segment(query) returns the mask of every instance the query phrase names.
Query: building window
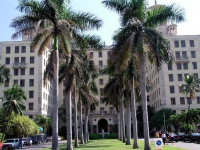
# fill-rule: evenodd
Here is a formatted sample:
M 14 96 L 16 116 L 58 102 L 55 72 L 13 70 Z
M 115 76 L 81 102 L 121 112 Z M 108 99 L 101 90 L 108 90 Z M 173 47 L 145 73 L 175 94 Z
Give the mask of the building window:
M 34 53 L 33 49 L 30 47 L 30 53 Z
M 109 50 L 107 53 L 108 58 L 109 57 L 111 56 L 111 52 Z
M 34 98 L 34 91 L 29 91 L 29 98 Z
M 178 74 L 178 81 L 183 81 L 183 78 L 182 74 Z
M 185 40 L 181 40 L 181 47 L 186 47 L 185 42 Z
M 24 63 L 26 62 L 26 58 L 25 57 L 21 57 L 21 62 Z
M 6 65 L 10 64 L 10 57 L 6 57 L 5 62 Z
M 102 85 L 103 85 L 103 79 L 99 79 L 99 84 Z
M 187 104 L 192 104 L 191 98 L 189 97 L 187 97 Z
M 176 105 L 176 101 L 174 97 L 172 98 L 171 99 L 171 105 Z
M 25 79 L 20 79 L 20 87 L 25 87 Z
M 103 61 L 99 61 L 99 67 L 102 67 L 103 65 Z
M 29 85 L 30 87 L 34 86 L 34 79 L 29 79 Z
M 30 68 L 30 75 L 34 75 L 34 68 Z
M 179 47 L 179 41 L 174 41 L 174 46 L 175 48 Z
M 14 69 L 14 76 L 17 76 L 18 74 L 18 69 Z
M 178 63 L 176 64 L 177 66 L 177 70 L 181 70 L 182 69 L 181 64 L 182 63 Z
M 29 104 L 29 110 L 33 110 L 34 108 L 34 104 L 35 103 L 31 102 Z
M 4 85 L 4 87 L 9 87 L 9 80 L 5 80 Z
M 184 74 L 184 79 L 188 77 L 187 76 L 190 74 Z
M 200 97 L 195 98 L 197 99 L 197 104 L 200 104 Z
M 195 89 L 195 92 L 200 92 L 199 87 L 199 85 L 197 85 L 195 86 L 199 89 Z
M 100 52 L 98 53 L 99 57 L 102 57 L 102 52 Z
M 19 46 L 15 46 L 15 53 L 19 53 Z
M 100 113 L 104 113 L 104 107 L 100 107 Z
M 17 63 L 18 65 L 19 61 L 19 57 L 15 57 L 14 59 L 14 63 Z
M 21 49 L 21 53 L 26 53 L 26 46 L 22 46 Z
M 14 80 L 13 83 L 14 85 L 18 85 L 18 80 Z
M 194 42 L 194 40 L 190 40 L 190 47 L 195 47 Z
M 103 88 L 100 88 L 100 95 L 103 95 Z
M 175 93 L 175 91 L 174 86 L 170 86 L 169 89 L 170 87 L 170 93 Z
M 191 56 L 192 58 L 196 58 L 196 52 L 195 51 L 191 51 Z
M 100 98 L 100 104 L 103 104 L 103 98 Z
M 179 86 L 179 93 L 182 93 L 183 90 L 181 86 Z
M 169 75 L 169 80 L 170 82 L 174 81 L 173 76 L 173 74 L 169 74 L 168 77 Z
M 195 81 L 196 80 L 198 79 L 198 73 L 194 73 L 193 76 Z
M 25 75 L 25 68 L 21 68 L 20 71 L 20 75 Z
M 103 75 L 103 70 L 100 69 L 99 71 L 99 75 Z
M 32 55 L 30 58 L 30 64 L 34 64 L 34 57 Z
M 173 64 L 168 64 L 168 70 L 173 70 L 172 65 Z
M 188 70 L 188 63 L 183 63 L 183 68 L 184 70 Z
M 176 51 L 175 54 L 176 58 L 180 58 L 181 56 L 180 55 L 180 51 Z
M 11 50 L 11 47 L 6 47 L 6 54 L 9 54 Z
M 187 58 L 187 54 L 186 51 L 182 51 L 182 56 L 183 58 Z
M 93 58 L 93 52 L 90 52 L 90 58 Z
M 180 97 L 180 104 L 185 104 L 185 101 L 184 97 Z
M 193 68 L 193 69 L 197 69 L 197 63 L 196 62 L 192 62 Z

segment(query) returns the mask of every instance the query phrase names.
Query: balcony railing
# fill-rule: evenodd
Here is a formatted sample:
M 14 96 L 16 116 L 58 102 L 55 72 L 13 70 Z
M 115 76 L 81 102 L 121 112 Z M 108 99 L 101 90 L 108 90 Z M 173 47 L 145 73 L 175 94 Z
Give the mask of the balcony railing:
M 19 63 L 13 63 L 13 68 L 26 68 L 27 64 L 26 62 L 23 62 Z
M 91 114 L 116 114 L 116 111 L 112 110 L 113 111 L 99 111 L 91 112 Z
M 108 66 L 106 65 L 96 65 L 96 68 L 101 69 L 105 68 L 106 67 Z
M 188 62 L 189 61 L 187 56 L 183 56 L 185 57 L 176 57 L 175 60 L 177 62 Z

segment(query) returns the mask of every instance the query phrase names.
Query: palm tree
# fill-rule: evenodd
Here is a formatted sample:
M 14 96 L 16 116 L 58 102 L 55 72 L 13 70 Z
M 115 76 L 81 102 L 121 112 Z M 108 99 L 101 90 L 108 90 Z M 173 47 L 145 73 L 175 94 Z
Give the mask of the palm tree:
M 25 111 L 26 110 L 26 106 L 24 105 L 23 100 L 26 100 L 26 97 L 24 92 L 22 88 L 16 85 L 14 85 L 10 88 L 5 90 L 4 92 L 3 103 L 3 107 L 5 108 L 6 112 L 5 112 L 8 117 L 7 125 L 6 126 L 3 134 L 2 137 L 1 141 L 2 141 L 6 132 L 7 126 L 9 121 L 12 114 L 13 113 L 22 115 L 22 111 Z
M 199 88 L 200 80 L 200 79 L 195 79 L 193 75 L 187 75 L 187 76 L 184 80 L 185 82 L 186 83 L 179 86 L 182 88 L 182 93 L 186 95 L 186 99 L 188 94 L 190 95 L 190 98 L 188 102 L 188 112 L 190 109 L 191 99 L 194 100 L 195 98 L 195 90 L 200 90 Z
M 12 38 L 16 38 L 21 35 L 25 32 L 31 32 L 35 29 L 35 35 L 32 40 L 31 45 L 32 49 L 34 50 L 38 49 L 38 54 L 42 54 L 46 49 L 52 43 L 51 53 L 53 53 L 53 66 L 54 70 L 53 75 L 53 110 L 53 133 L 52 150 L 58 150 L 58 64 L 59 60 L 58 53 L 58 44 L 60 44 L 61 48 L 66 56 L 67 59 L 66 62 L 71 59 L 71 45 L 70 43 L 73 39 L 73 42 L 83 47 L 87 44 L 80 34 L 82 32 L 93 29 L 99 29 L 102 24 L 101 20 L 89 13 L 79 13 L 72 11 L 70 7 L 67 7 L 69 0 L 43 0 L 39 2 L 36 0 L 20 0 L 19 3 L 18 9 L 23 15 L 14 19 L 11 24 L 11 28 L 12 27 L 16 29 L 16 33 L 13 34 Z M 72 147 L 70 143 L 66 149 L 72 150 Z M 70 106 L 70 100 L 68 97 L 66 104 Z M 66 96 L 71 96 L 70 93 Z
M 118 38 L 115 47 L 119 47 L 123 53 L 118 57 L 125 59 L 131 54 L 131 58 L 134 54 L 139 58 L 140 80 L 140 84 L 142 100 L 143 112 L 144 128 L 143 126 L 144 131 L 144 135 L 145 143 L 144 150 L 151 150 L 149 139 L 149 130 L 147 110 L 147 101 L 146 80 L 146 66 L 147 58 L 150 57 L 158 67 L 164 62 L 170 61 L 172 57 L 172 53 L 170 50 L 170 45 L 168 41 L 162 36 L 162 34 L 155 30 L 155 27 L 166 22 L 171 20 L 173 21 L 180 22 L 184 20 L 184 11 L 180 7 L 176 7 L 175 4 L 167 6 L 166 5 L 162 5 L 153 9 L 149 9 L 146 4 L 146 0 L 106 0 L 101 2 L 108 8 L 117 12 L 120 16 L 120 20 L 121 28 L 118 33 Z
M 4 83 L 5 81 L 9 81 L 10 75 L 10 70 L 9 69 L 4 66 L 6 65 L 0 65 L 0 85 Z

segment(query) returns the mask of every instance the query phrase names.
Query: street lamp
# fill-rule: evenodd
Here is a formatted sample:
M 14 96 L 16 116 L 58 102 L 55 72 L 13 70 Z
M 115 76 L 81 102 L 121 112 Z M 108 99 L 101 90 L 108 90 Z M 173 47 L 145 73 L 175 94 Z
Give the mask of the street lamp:
M 165 113 L 163 113 L 164 121 L 164 132 L 166 132 L 166 128 L 165 121 Z

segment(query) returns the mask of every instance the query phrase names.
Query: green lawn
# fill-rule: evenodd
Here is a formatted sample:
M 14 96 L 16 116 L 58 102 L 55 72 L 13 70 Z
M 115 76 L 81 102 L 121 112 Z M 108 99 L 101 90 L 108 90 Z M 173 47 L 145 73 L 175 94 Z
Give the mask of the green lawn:
M 74 148 L 74 150 L 133 150 L 132 147 L 132 145 L 126 145 L 120 141 L 116 139 L 102 139 L 98 140 L 92 140 L 90 141 L 86 144 L 80 144 L 78 148 Z M 183 149 L 172 147 L 171 148 L 171 144 L 164 146 L 164 150 L 183 150 Z M 144 142 L 141 140 L 139 140 L 139 144 L 140 148 L 136 150 L 143 150 L 144 148 Z M 65 150 L 66 148 L 66 144 L 64 144 L 59 146 L 59 150 Z M 151 144 L 152 150 L 155 150 L 154 144 L 152 141 Z M 42 149 L 45 150 L 51 150 L 49 149 Z

